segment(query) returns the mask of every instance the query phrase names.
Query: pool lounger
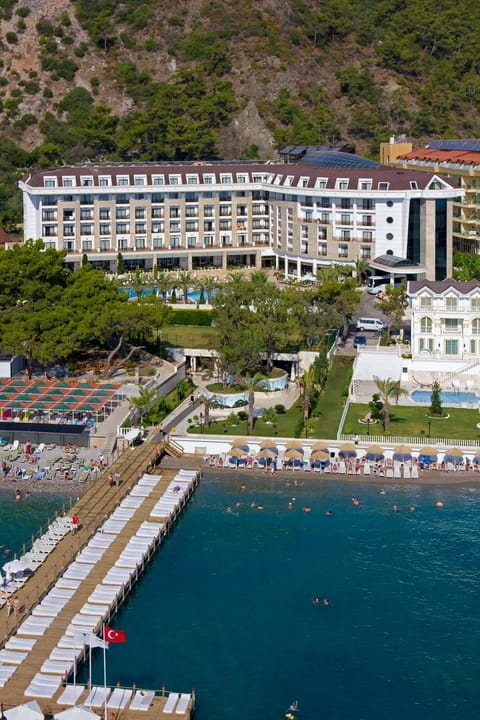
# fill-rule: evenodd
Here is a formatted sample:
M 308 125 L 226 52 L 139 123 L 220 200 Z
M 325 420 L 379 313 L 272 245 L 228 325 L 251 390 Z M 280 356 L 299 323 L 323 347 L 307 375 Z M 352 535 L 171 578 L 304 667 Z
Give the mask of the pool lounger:
M 125 527 L 127 523 L 124 520 L 123 522 L 107 520 L 102 527 L 102 532 L 108 534 L 118 535 Z
M 132 490 L 130 494 L 131 497 L 144 497 L 144 498 L 148 497 L 153 490 L 153 487 L 141 487 L 135 486 Z
M 87 547 L 81 552 L 77 555 L 75 562 L 83 564 L 91 565 L 95 565 L 102 557 L 105 552 L 105 549 L 89 548 Z
M 0 688 L 4 687 L 16 671 L 18 666 L 12 665 L 8 666 L 0 666 Z
M 84 580 L 88 576 L 94 566 L 92 565 L 77 563 L 75 560 L 70 566 L 64 573 L 63 578 L 67 579 L 80 580 Z
M 154 691 L 137 690 L 135 695 L 132 700 L 129 706 L 129 710 L 137 710 L 146 711 L 150 706 L 153 700 L 155 695 Z
M 50 654 L 49 659 L 55 661 L 69 661 L 73 663 L 74 661 L 79 659 L 82 653 L 81 649 L 70 648 L 72 649 L 64 648 L 57 647 L 52 650 Z
M 85 645 L 84 641 L 80 635 L 78 635 L 78 629 L 76 635 L 73 634 L 69 635 L 64 635 L 59 639 L 57 644 L 57 648 L 62 649 L 66 649 L 82 651 Z M 73 658 L 73 652 L 72 655 Z
M 41 667 L 40 671 L 43 673 L 49 673 L 53 675 L 57 675 L 64 676 L 66 672 L 68 675 L 73 669 L 73 657 L 68 660 L 59 661 L 48 659 L 44 661 Z
M 109 519 L 114 520 L 130 520 L 134 515 L 136 511 L 134 508 L 126 508 L 118 507 L 111 515 Z
M 39 697 L 52 698 L 57 691 L 61 683 L 62 679 L 61 675 L 46 675 L 41 673 L 37 673 L 30 684 L 25 690 L 24 695 L 28 697 Z
M 104 617 L 106 612 L 106 608 L 102 605 L 93 604 L 86 602 L 80 610 L 80 615 L 92 616 L 90 615 Z
M 87 707 L 100 707 L 104 706 L 105 702 L 108 698 L 111 692 L 111 689 L 98 686 L 94 686 L 91 690 L 88 696 L 83 704 Z
M 185 714 L 186 712 L 191 699 L 191 694 L 187 693 L 181 693 L 180 698 L 175 711 L 177 715 L 178 714 Z
M 85 690 L 85 686 L 78 686 L 68 685 L 65 689 L 61 695 L 57 700 L 57 704 L 64 705 L 76 705 L 78 700 Z
M 73 617 L 71 621 L 71 625 L 77 626 L 81 629 L 85 628 L 93 628 L 97 626 L 104 618 L 104 612 L 93 614 L 84 614 L 78 613 Z
M 101 549 L 102 548 L 107 549 L 111 545 L 115 538 L 113 536 L 101 534 L 97 534 L 91 539 L 87 545 L 87 547 L 92 548 L 97 548 Z
M 143 503 L 144 502 L 144 498 L 136 497 L 131 497 L 127 496 L 123 502 L 122 500 L 121 507 L 139 509 Z
M 163 709 L 163 713 L 169 714 L 173 713 L 179 699 L 179 694 L 175 692 L 171 692 L 168 696 L 167 700 Z
M 10 650 L 19 650 L 28 651 L 32 650 L 37 640 L 32 638 L 17 638 L 16 636 L 12 636 L 5 644 L 5 649 Z
M 58 599 L 62 598 L 68 602 L 72 597 L 75 593 L 75 589 L 64 589 L 54 586 L 48 594 L 45 599 L 53 598 Z
M 0 665 L 5 664 L 16 665 L 20 665 L 25 660 L 28 655 L 28 651 L 21 652 L 23 651 L 8 650 L 4 649 L 0 651 Z
M 17 631 L 17 635 L 29 635 L 37 637 L 39 636 L 43 636 L 51 624 L 54 618 L 35 618 L 31 617 L 24 621 Z M 43 623 L 37 622 L 41 620 L 47 621 Z
M 77 590 L 79 587 L 82 581 L 71 578 L 67 578 L 64 576 L 58 579 L 54 587 L 57 589 Z
M 117 709 L 117 710 L 125 708 L 130 699 L 132 695 L 132 689 L 115 688 L 107 704 L 107 709 Z
M 113 604 L 121 592 L 121 585 L 111 586 L 97 585 L 92 594 L 88 598 L 88 603 L 94 603 L 106 605 L 110 605 Z

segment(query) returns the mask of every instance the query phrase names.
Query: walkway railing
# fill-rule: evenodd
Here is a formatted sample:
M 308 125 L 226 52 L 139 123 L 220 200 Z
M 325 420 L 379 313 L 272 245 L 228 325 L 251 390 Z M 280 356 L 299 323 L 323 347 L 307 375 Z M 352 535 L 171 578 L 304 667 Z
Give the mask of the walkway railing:
M 480 447 L 480 440 L 470 439 L 472 440 L 444 438 L 423 436 L 380 435 L 369 434 L 360 436 L 361 443 L 378 444 L 384 446 L 403 444 L 416 446 L 429 445 L 450 447 L 471 448 L 476 448 Z M 343 441 L 354 441 L 356 435 L 350 434 L 339 434 L 336 440 Z

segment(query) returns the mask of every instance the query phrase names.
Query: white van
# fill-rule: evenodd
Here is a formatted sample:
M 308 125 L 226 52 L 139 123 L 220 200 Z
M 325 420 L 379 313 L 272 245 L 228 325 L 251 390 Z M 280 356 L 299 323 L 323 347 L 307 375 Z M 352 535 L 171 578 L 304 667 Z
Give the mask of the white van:
M 385 329 L 386 325 L 380 319 L 376 318 L 368 318 L 362 317 L 357 320 L 356 326 L 357 330 L 366 331 L 372 331 L 381 332 Z

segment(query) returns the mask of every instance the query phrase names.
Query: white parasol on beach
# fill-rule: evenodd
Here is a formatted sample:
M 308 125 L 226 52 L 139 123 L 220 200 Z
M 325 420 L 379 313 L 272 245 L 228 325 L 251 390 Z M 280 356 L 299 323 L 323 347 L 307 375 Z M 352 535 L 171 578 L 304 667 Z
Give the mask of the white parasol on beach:
M 14 707 L 8 710 L 5 710 L 3 714 L 6 720 L 44 720 L 44 715 L 37 701 L 33 699 L 33 701 Z
M 22 576 L 32 574 L 33 570 L 27 563 L 21 560 L 15 559 L 4 564 L 2 568 L 4 572 L 12 577 L 18 576 Z
M 98 720 L 98 715 L 94 712 L 86 707 L 82 705 L 77 705 L 60 712 L 54 714 L 54 720 Z

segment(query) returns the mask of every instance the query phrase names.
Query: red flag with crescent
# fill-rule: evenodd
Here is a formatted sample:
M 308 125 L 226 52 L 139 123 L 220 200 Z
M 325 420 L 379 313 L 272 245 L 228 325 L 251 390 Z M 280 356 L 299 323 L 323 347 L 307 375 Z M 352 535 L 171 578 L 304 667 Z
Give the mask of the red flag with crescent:
M 122 643 L 126 642 L 126 632 L 121 630 L 116 630 L 105 625 L 104 630 L 104 640 L 105 640 L 111 643 Z

